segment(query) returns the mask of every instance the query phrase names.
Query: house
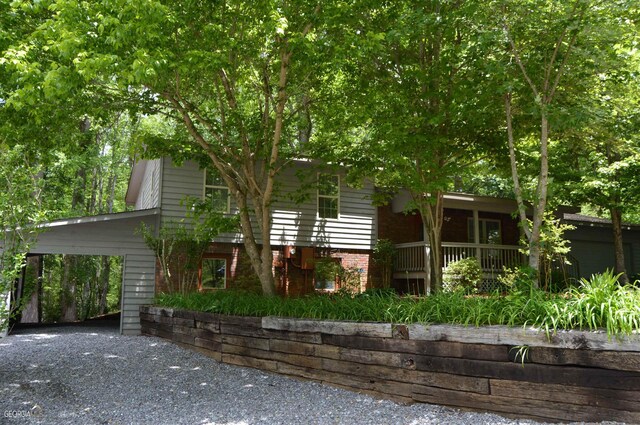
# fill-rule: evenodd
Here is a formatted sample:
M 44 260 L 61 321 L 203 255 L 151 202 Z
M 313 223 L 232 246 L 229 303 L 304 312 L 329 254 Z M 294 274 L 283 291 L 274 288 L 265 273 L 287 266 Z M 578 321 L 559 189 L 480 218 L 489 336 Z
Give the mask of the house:
M 346 186 L 344 174 L 331 168 L 323 168 L 309 161 L 301 160 L 284 169 L 278 177 L 278 194 L 272 208 L 271 245 L 273 249 L 277 288 L 280 292 L 296 295 L 311 291 L 313 278 L 312 261 L 322 257 L 332 258 L 346 269 L 358 270 L 360 288 L 366 288 L 371 277 L 369 255 L 376 241 L 376 209 L 369 201 L 375 187 L 367 180 L 357 189 Z M 137 210 L 160 208 L 160 224 L 169 225 L 184 219 L 185 207 L 181 204 L 185 197 L 208 198 L 219 205 L 221 211 L 232 214 L 238 210 L 224 183 L 209 171 L 200 169 L 193 161 L 176 167 L 169 158 L 139 161 L 134 167 L 126 199 Z M 254 277 L 242 244 L 242 234 L 221 234 L 208 249 L 202 264 L 201 285 L 203 289 L 244 286 Z
M 340 283 L 334 279 L 320 278 L 315 267 L 321 261 L 338 264 L 348 271 L 351 284 L 362 290 L 374 286 L 379 276 L 371 260 L 372 251 L 378 238 L 388 238 L 395 242 L 398 252 L 394 275 L 395 285 L 402 290 L 415 293 L 429 292 L 428 258 L 430 251 L 419 215 L 404 213 L 409 196 L 401 191 L 389 206 L 377 207 L 372 205 L 371 198 L 376 188 L 367 180 L 357 188 L 348 187 L 342 170 L 319 165 L 310 161 L 295 161 L 280 174 L 278 196 L 273 205 L 271 241 L 273 252 L 273 263 L 278 291 L 294 295 L 319 290 L 336 290 Z M 126 197 L 133 210 L 121 213 L 59 220 L 44 224 L 44 229 L 31 249 L 32 254 L 64 254 L 120 256 L 124 257 L 121 313 L 121 334 L 139 334 L 138 306 L 151 302 L 157 290 L 160 272 L 154 253 L 146 246 L 138 230 L 142 223 L 155 229 L 178 222 L 185 217 L 185 207 L 182 203 L 186 196 L 208 198 L 224 212 L 232 214 L 236 207 L 226 188 L 215 175 L 190 162 L 177 166 L 168 158 L 138 161 L 133 168 Z M 513 267 L 525 261 L 518 247 L 520 232 L 512 213 L 516 210 L 514 201 L 466 194 L 452 193 L 445 196 L 445 222 L 443 226 L 443 265 L 465 257 L 477 256 L 485 272 L 485 284 L 490 287 L 504 267 Z M 213 240 L 202 260 L 199 282 L 203 290 L 251 286 L 256 280 L 244 252 L 241 234 L 224 234 Z M 568 235 L 573 245 L 574 264 L 571 274 L 581 277 L 613 265 L 610 230 L 606 221 L 589 221 L 573 211 L 562 217 L 577 228 Z M 640 271 L 640 228 L 628 225 L 625 233 L 630 275 Z
M 121 334 L 136 334 L 140 333 L 139 306 L 153 302 L 160 271 L 154 253 L 146 246 L 139 230 L 142 224 L 157 230 L 164 225 L 171 225 L 184 219 L 186 211 L 182 201 L 187 197 L 209 197 L 220 205 L 225 212 L 232 213 L 237 209 L 226 188 L 214 176 L 190 161 L 178 166 L 168 158 L 138 161 L 132 168 L 126 199 L 134 210 L 120 213 L 58 220 L 43 224 L 43 231 L 31 247 L 31 254 L 64 254 L 120 256 L 124 257 L 121 305 Z M 313 291 L 314 277 L 313 260 L 326 256 L 352 272 L 360 290 L 366 288 L 372 276 L 369 260 L 376 238 L 376 208 L 371 204 L 370 197 L 374 190 L 372 183 L 365 181 L 358 190 L 347 186 L 342 172 L 307 161 L 296 161 L 282 172 L 279 179 L 279 198 L 273 203 L 272 236 L 271 241 L 279 291 L 296 294 Z M 240 234 L 225 234 L 215 239 L 202 260 L 201 284 L 204 290 L 255 284 L 254 273 L 249 265 Z M 325 291 L 335 289 L 336 281 L 319 282 Z M 317 189 L 317 179 L 323 180 L 322 189 Z M 301 202 L 293 202 L 294 195 Z

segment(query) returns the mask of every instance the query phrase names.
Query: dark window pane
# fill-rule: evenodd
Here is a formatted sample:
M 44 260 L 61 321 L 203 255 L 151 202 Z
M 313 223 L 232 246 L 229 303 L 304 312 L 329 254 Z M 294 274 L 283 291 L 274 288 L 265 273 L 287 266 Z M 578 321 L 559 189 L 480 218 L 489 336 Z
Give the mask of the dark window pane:
M 339 196 L 339 177 L 336 175 L 320 174 L 318 180 L 318 194 L 322 196 Z
M 210 201 L 214 211 L 222 213 L 228 212 L 228 200 L 229 194 L 228 189 L 216 188 L 207 187 L 205 190 L 205 197 Z
M 202 287 L 205 288 L 224 289 L 226 286 L 226 260 L 217 258 L 204 258 L 202 261 Z
M 318 197 L 318 213 L 320 218 L 338 219 L 338 198 L 334 198 Z

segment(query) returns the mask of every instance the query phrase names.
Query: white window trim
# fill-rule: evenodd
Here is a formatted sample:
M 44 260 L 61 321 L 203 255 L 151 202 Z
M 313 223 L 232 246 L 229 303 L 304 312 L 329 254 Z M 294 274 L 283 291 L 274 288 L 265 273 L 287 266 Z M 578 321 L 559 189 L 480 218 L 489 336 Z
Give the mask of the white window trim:
M 224 257 L 208 256 L 204 256 L 201 260 L 200 270 L 199 283 L 199 290 L 216 290 L 227 289 L 227 278 L 229 263 L 228 259 Z M 207 287 L 204 286 L 202 280 L 202 274 L 204 270 L 202 263 L 207 260 L 224 260 L 225 264 L 224 285 L 223 288 L 219 288 Z
M 222 213 L 229 214 L 231 210 L 230 205 L 230 192 L 228 186 L 211 185 L 207 185 L 207 174 L 208 170 L 204 168 L 203 179 L 202 199 L 206 201 L 206 192 L 208 188 L 215 189 L 221 189 L 226 190 L 227 194 L 227 203 L 226 210 Z
M 337 195 L 333 196 L 325 195 L 320 195 L 320 188 L 318 187 L 316 191 L 316 215 L 317 219 L 328 220 L 339 220 L 341 215 L 341 178 L 339 174 L 324 173 L 318 172 L 317 175 L 317 182 L 321 181 L 320 180 L 320 176 L 324 175 L 335 176 L 338 180 L 337 185 L 338 191 Z M 320 217 L 320 198 L 337 199 L 337 218 Z

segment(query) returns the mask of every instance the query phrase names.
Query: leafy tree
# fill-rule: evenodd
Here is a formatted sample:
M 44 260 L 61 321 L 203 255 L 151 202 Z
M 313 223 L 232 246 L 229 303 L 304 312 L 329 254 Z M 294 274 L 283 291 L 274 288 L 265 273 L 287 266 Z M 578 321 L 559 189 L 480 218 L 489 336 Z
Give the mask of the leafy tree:
M 453 188 L 455 177 L 466 167 L 488 153 L 496 143 L 497 116 L 493 91 L 488 89 L 480 64 L 483 59 L 482 43 L 477 41 L 482 36 L 475 22 L 481 9 L 480 2 L 411 1 L 407 0 L 381 4 L 373 10 L 362 5 L 355 20 L 359 23 L 352 33 L 345 34 L 345 58 L 340 77 L 326 88 L 337 100 L 340 93 L 347 93 L 343 103 L 332 101 L 333 114 L 328 110 L 317 125 L 321 140 L 316 151 L 330 158 L 350 165 L 352 174 L 373 176 L 380 187 L 407 188 L 412 198 L 410 209 L 417 209 L 422 217 L 431 251 L 430 260 L 431 279 L 434 287 L 439 289 L 442 279 L 441 232 L 443 220 L 443 193 Z
M 627 284 L 622 235 L 622 216 L 639 210 L 637 206 L 640 201 L 640 116 L 640 86 L 637 81 L 640 71 L 640 57 L 635 47 L 638 43 L 638 36 L 635 32 L 615 43 L 607 45 L 607 67 L 592 75 L 589 99 L 582 101 L 590 124 L 571 135 L 574 143 L 566 147 L 562 159 L 571 165 L 562 176 L 566 187 L 565 196 L 574 202 L 592 207 L 611 218 L 615 253 L 615 273 L 620 275 L 620 281 Z
M 496 23 L 502 35 L 507 53 L 503 60 L 507 66 L 500 69 L 498 78 L 504 79 L 505 91 L 504 99 L 511 168 L 521 224 L 528 242 L 529 266 L 535 270 L 540 270 L 541 232 L 549 198 L 549 186 L 550 182 L 549 159 L 553 154 L 553 145 L 567 140 L 569 132 L 587 123 L 578 109 L 572 107 L 587 99 L 588 88 L 593 74 L 603 67 L 600 61 L 602 57 L 601 44 L 610 42 L 628 31 L 634 24 L 624 18 L 633 3 L 624 1 L 603 3 L 587 1 L 562 2 L 551 0 L 547 1 L 500 1 L 492 3 L 493 9 L 501 11 L 500 22 Z M 534 158 L 537 168 L 531 202 L 533 206 L 533 219 L 528 221 L 525 204 L 526 196 L 522 183 L 523 174 L 521 167 L 523 160 L 517 158 L 518 142 L 527 144 L 538 153 Z M 501 52 L 495 51 L 495 57 L 502 57 Z
M 150 153 L 171 155 L 176 159 L 194 158 L 214 167 L 228 186 L 238 206 L 245 247 L 266 294 L 275 294 L 270 239 L 271 209 L 277 175 L 287 159 L 299 155 L 301 148 L 297 140 L 298 118 L 309 107 L 305 95 L 320 78 L 323 61 L 321 52 L 328 40 L 323 39 L 323 19 L 331 16 L 334 2 L 315 3 L 306 1 L 278 2 L 233 0 L 225 2 L 134 0 L 94 2 L 74 2 L 49 0 L 33 4 L 27 1 L 12 1 L 13 12 L 35 9 L 49 11 L 49 15 L 15 47 L 6 51 L 4 57 L 14 77 L 35 82 L 10 94 L 8 101 L 17 109 L 44 99 L 57 99 L 70 96 L 113 108 L 142 110 L 166 116 L 175 122 L 173 137 L 147 138 Z M 44 52 L 47 62 L 39 58 Z
M 0 187 L 0 220 L 0 330 L 8 325 L 8 317 L 17 313 L 22 306 L 13 303 L 11 311 L 6 304 L 9 300 L 6 295 L 13 293 L 15 283 L 26 263 L 26 255 L 38 232 L 37 225 L 43 221 L 43 211 L 38 201 L 42 185 L 38 178 L 39 168 L 31 164 L 28 156 L 24 147 L 20 145 L 9 147 L 0 140 Z

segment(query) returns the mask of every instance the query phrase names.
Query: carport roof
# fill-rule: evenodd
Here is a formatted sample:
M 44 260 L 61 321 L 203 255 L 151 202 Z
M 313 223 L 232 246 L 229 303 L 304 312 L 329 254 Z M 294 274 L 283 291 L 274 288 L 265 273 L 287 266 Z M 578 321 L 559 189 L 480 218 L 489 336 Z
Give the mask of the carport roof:
M 144 217 L 156 215 L 160 214 L 160 208 L 154 208 L 152 209 L 148 209 L 123 212 L 90 216 L 85 216 L 72 218 L 68 218 L 56 220 L 50 222 L 42 223 L 39 227 L 49 228 L 79 224 L 95 223 Z

